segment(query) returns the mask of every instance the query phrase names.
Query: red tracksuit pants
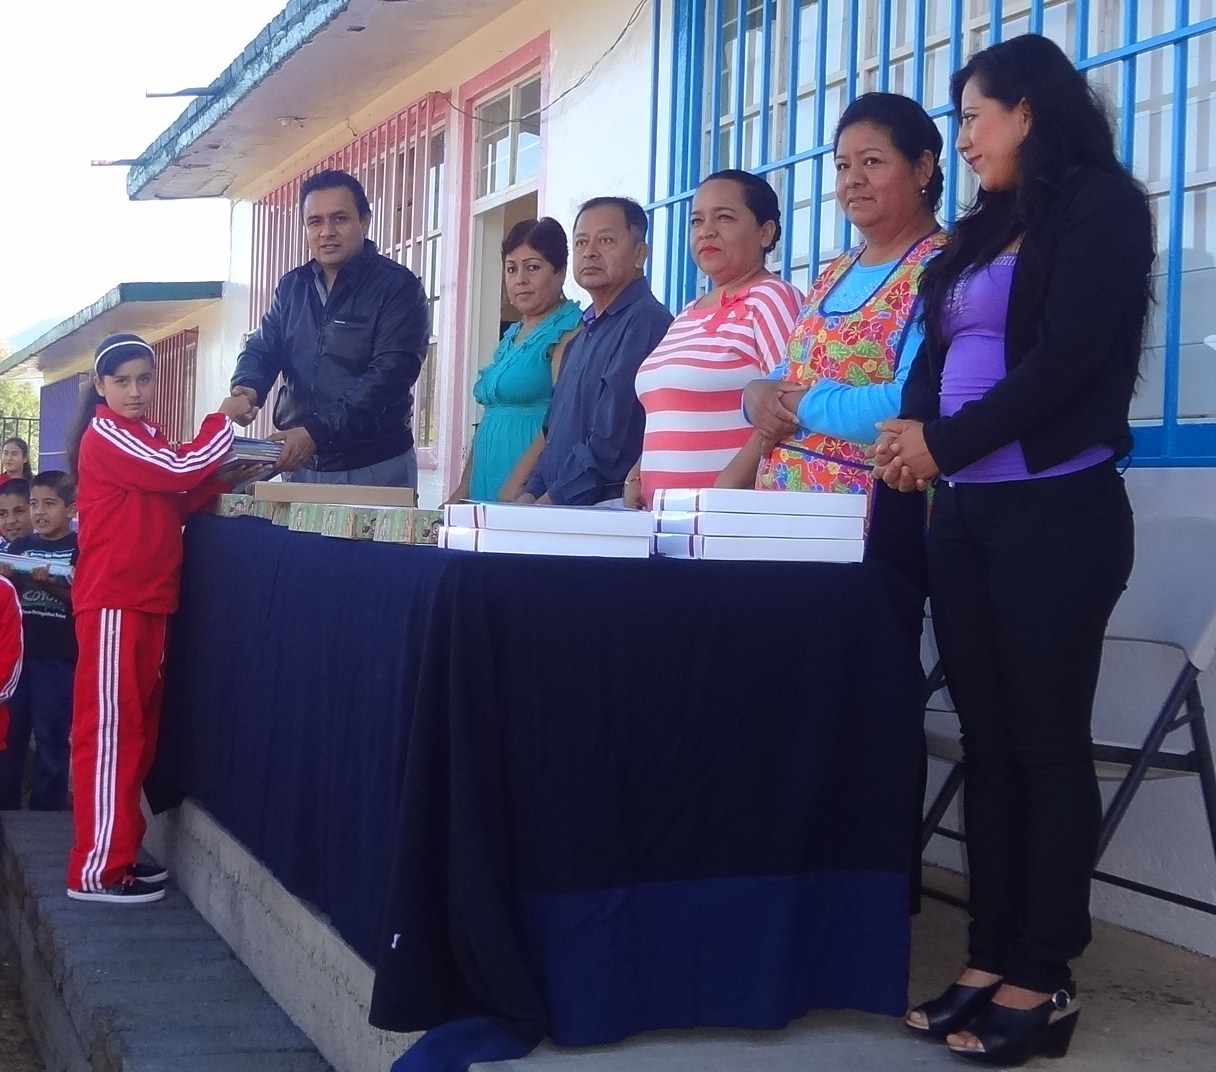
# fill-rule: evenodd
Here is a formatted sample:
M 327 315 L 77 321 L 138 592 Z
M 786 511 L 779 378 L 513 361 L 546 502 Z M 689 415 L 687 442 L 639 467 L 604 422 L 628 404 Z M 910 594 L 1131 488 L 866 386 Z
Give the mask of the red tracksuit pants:
M 67 887 L 95 891 L 120 881 L 134 862 L 146 827 L 140 805 L 142 786 L 155 754 L 162 693 L 162 668 L 167 617 L 128 610 L 102 609 L 82 612 L 75 617 L 79 651 L 74 690 L 71 736 L 71 773 L 75 843 L 68 860 Z

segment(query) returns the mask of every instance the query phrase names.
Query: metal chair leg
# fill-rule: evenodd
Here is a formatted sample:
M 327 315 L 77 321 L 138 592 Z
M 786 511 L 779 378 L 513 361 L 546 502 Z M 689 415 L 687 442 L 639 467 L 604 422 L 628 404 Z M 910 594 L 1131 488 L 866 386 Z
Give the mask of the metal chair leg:
M 1094 865 L 1101 860 L 1133 797 L 1151 766 L 1153 757 L 1174 725 L 1174 719 L 1186 702 L 1187 695 L 1196 685 L 1198 670 L 1188 665 L 1186 673 L 1180 675 L 1146 736 L 1138 755 L 1121 783 L 1103 817 Z
M 1206 713 L 1201 700 L 1197 681 L 1188 695 L 1188 708 L 1191 719 L 1191 730 L 1195 753 L 1197 772 L 1200 780 L 1214 856 L 1216 856 L 1216 768 L 1214 768 L 1212 748 L 1206 721 Z
M 937 794 L 925 818 L 922 829 L 922 841 L 921 848 L 923 853 L 940 824 L 945 812 L 956 795 L 964 780 L 964 765 L 959 761 L 952 766 L 941 788 Z

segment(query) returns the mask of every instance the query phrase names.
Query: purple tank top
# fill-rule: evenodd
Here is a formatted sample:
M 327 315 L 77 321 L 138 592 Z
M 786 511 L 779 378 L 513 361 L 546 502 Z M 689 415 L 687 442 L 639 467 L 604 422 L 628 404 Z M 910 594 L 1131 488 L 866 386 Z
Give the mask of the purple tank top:
M 949 343 L 942 375 L 940 411 L 943 416 L 952 416 L 966 403 L 980 398 L 1006 375 L 1004 334 L 1016 253 L 1001 255 L 979 270 L 964 274 L 956 283 L 948 297 L 943 326 Z M 1065 462 L 1033 474 L 1028 471 L 1020 442 L 1014 440 L 954 473 L 944 474 L 949 481 L 983 483 L 1051 477 L 1079 471 L 1112 457 L 1114 450 L 1104 443 L 1090 447 Z

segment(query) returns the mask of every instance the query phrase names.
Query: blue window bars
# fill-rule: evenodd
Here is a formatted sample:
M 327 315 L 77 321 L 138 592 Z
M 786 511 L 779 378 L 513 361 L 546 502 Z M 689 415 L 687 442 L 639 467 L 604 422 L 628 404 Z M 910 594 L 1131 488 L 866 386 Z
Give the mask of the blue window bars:
M 721 167 L 742 167 L 765 175 L 782 199 L 785 234 L 777 254 L 781 274 L 805 290 L 821 266 L 854 240 L 835 203 L 831 143 L 835 121 L 852 98 L 871 89 L 900 92 L 921 101 L 940 126 L 947 143 L 942 221 L 948 224 L 974 193 L 973 180 L 952 150 L 956 129 L 948 98 L 948 78 L 974 50 L 1026 31 L 1042 32 L 1060 44 L 1105 96 L 1114 117 L 1122 156 L 1149 191 L 1157 228 L 1156 298 L 1133 416 L 1138 466 L 1214 466 L 1216 456 L 1216 0 L 652 0 L 653 62 L 657 85 L 651 114 L 652 146 L 649 185 L 655 255 L 652 271 L 656 291 L 674 307 L 692 298 L 699 283 L 687 253 L 687 204 L 699 178 Z

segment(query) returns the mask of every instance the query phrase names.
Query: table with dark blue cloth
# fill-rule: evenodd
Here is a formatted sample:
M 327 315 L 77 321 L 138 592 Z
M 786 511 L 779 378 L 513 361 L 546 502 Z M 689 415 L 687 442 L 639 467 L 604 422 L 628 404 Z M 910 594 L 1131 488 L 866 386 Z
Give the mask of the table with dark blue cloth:
M 888 567 L 497 556 L 336 540 L 288 531 L 257 519 L 204 517 L 187 525 L 182 607 L 173 625 L 160 750 L 148 793 L 156 806 L 190 795 L 258 856 L 294 894 L 317 905 L 376 972 L 371 1018 L 378 1027 L 411 1032 L 453 1023 L 486 1023 L 529 1046 L 546 1034 L 563 1046 L 600 1045 L 651 1028 L 702 1025 L 778 1027 L 818 1006 L 898 1014 L 906 1007 L 909 874 L 919 804 L 918 761 L 921 737 L 920 593 Z

